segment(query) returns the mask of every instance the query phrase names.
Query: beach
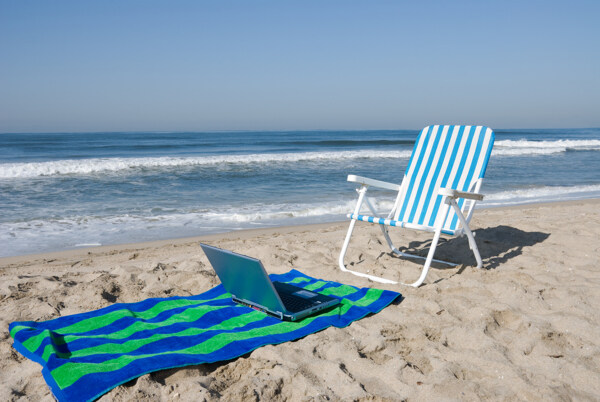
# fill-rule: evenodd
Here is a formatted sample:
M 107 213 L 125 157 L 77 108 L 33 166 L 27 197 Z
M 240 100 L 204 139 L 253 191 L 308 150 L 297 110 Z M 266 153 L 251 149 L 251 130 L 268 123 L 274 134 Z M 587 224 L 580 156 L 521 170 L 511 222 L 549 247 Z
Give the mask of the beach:
M 185 296 L 204 292 L 220 283 L 199 246 L 200 241 L 261 259 L 269 273 L 284 273 L 295 268 L 310 276 L 361 287 L 365 286 L 400 291 L 404 298 L 374 315 L 368 316 L 344 328 L 330 328 L 293 342 L 264 346 L 234 360 L 160 371 L 142 376 L 117 387 L 99 399 L 103 401 L 150 400 L 490 400 L 597 400 L 600 394 L 600 271 L 597 265 L 600 258 L 600 199 L 478 209 L 471 222 L 485 267 L 478 270 L 465 238 L 443 238 L 435 257 L 460 264 L 452 268 L 434 264 L 423 286 L 416 288 L 375 283 L 341 271 L 336 264 L 349 222 L 328 223 L 237 231 L 200 237 L 88 248 L 0 259 L 0 373 L 0 400 L 54 400 L 40 372 L 41 367 L 15 351 L 7 328 L 12 321 L 40 321 L 101 308 L 116 303 L 135 302 L 153 297 Z M 355 269 L 411 283 L 419 276 L 421 263 L 391 256 L 377 226 L 358 222 L 346 260 Z M 430 234 L 400 229 L 391 233 L 401 250 L 426 255 L 431 238 Z

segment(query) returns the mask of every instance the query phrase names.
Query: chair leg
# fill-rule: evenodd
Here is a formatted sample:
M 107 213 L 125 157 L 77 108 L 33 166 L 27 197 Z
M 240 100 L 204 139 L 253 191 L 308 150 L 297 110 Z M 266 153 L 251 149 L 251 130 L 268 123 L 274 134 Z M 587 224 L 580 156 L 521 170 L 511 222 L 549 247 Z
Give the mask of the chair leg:
M 406 253 L 400 251 L 394 246 L 392 241 L 389 235 L 388 228 L 383 225 L 380 225 L 381 229 L 386 240 L 392 252 L 397 255 L 402 257 L 409 258 L 426 260 L 428 258 L 423 256 Z M 451 266 L 457 266 L 458 264 L 442 260 L 432 259 L 432 262 L 440 263 L 445 264 Z
M 401 252 L 394 246 L 389 234 L 387 227 L 384 225 L 379 225 L 384 237 L 385 238 L 388 245 L 392 252 L 398 255 L 402 255 L 403 253 Z
M 356 221 L 355 219 L 352 219 L 350 223 L 348 231 L 343 245 L 340 254 L 338 263 L 340 268 L 343 272 L 348 272 L 361 277 L 367 278 L 376 282 L 382 283 L 393 284 L 397 284 L 398 282 L 383 278 L 359 272 L 350 270 L 346 267 L 344 263 L 344 259 L 351 237 Z
M 441 213 L 438 218 L 434 235 L 431 246 L 429 251 L 419 279 L 415 282 L 411 284 L 406 284 L 410 286 L 418 287 L 422 284 L 426 277 L 432 262 L 434 261 L 433 257 L 438 244 L 442 229 L 450 207 L 450 202 L 444 201 L 444 206 Z
M 397 282 L 367 274 L 347 269 L 344 263 L 344 259 L 351 237 L 354 227 L 356 223 L 356 219 L 352 219 L 350 223 L 348 231 L 339 257 L 338 264 L 340 268 L 343 272 L 348 272 L 358 276 L 367 278 L 377 282 L 383 283 L 396 284 Z M 354 212 L 355 215 L 358 215 L 360 211 L 367 189 L 367 187 L 363 185 L 358 191 L 359 195 L 357 203 Z
M 348 244 L 350 244 L 350 239 L 354 230 L 354 226 L 356 223 L 356 219 L 352 219 L 348 228 L 348 233 L 346 233 L 346 238 L 340 252 L 340 256 L 338 260 L 338 264 L 343 272 L 349 272 L 352 274 L 373 280 L 374 281 L 382 283 L 397 283 L 388 279 L 380 278 L 376 276 L 365 274 L 361 272 L 352 271 L 348 269 L 344 263 L 344 258 L 348 249 Z M 354 209 L 354 215 L 358 215 L 366 194 L 368 187 L 363 185 L 357 190 L 358 194 L 358 199 L 356 202 L 356 206 Z
M 474 254 L 475 258 L 477 262 L 477 268 L 482 268 L 483 264 L 474 236 L 463 215 L 455 200 L 451 198 L 450 202 L 455 211 L 458 218 L 463 226 L 465 233 L 468 237 L 469 245 Z
M 427 275 L 432 262 L 435 261 L 433 258 L 441 233 L 441 228 L 435 231 L 434 237 L 424 265 L 422 269 L 421 275 L 417 281 L 411 284 L 402 284 L 414 287 L 418 287 L 422 284 L 425 279 Z M 451 265 L 456 265 L 455 263 Z

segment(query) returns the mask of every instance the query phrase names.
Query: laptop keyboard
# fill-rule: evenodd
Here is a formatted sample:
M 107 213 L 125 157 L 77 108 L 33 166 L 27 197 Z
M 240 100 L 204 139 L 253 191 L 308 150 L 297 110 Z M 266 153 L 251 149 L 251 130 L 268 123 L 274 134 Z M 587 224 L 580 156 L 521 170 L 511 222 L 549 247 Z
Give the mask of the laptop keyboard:
M 296 312 L 304 310 L 314 305 L 314 301 L 309 300 L 304 298 L 281 292 L 279 294 L 282 301 L 287 310 L 292 312 Z

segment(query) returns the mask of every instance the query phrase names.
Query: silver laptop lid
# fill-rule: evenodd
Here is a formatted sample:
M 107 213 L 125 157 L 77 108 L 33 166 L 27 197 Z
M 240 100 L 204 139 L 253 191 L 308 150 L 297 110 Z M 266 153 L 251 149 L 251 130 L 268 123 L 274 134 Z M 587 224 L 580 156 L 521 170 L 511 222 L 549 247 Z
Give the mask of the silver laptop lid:
M 273 312 L 285 312 L 286 310 L 263 266 L 260 260 L 204 244 L 200 243 L 201 246 L 222 283 L 225 289 L 236 298 L 246 302 L 250 302 Z

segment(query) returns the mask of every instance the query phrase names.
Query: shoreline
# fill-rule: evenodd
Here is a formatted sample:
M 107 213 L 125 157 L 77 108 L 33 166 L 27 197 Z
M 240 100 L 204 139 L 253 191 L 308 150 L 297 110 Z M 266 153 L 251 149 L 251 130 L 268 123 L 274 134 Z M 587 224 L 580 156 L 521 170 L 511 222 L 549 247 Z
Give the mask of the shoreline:
M 237 238 L 246 239 L 250 237 L 275 233 L 289 233 L 307 230 L 311 228 L 318 230 L 332 226 L 347 225 L 349 220 L 320 223 L 312 223 L 295 225 L 275 226 L 262 228 L 233 230 L 229 231 L 195 236 L 138 242 L 133 242 L 74 248 L 69 249 L 4 257 L 0 257 L 0 269 L 5 265 L 21 263 L 30 259 L 36 260 L 78 256 L 96 252 L 99 253 L 142 248 L 160 247 L 171 244 L 178 245 L 203 241 Z M 574 205 L 591 203 L 600 205 L 600 198 L 588 198 L 577 200 L 542 202 L 503 206 L 483 207 L 477 208 L 474 217 L 483 211 L 492 210 L 518 210 L 549 205 Z M 340 248 L 343 241 L 343 237 L 340 241 Z

